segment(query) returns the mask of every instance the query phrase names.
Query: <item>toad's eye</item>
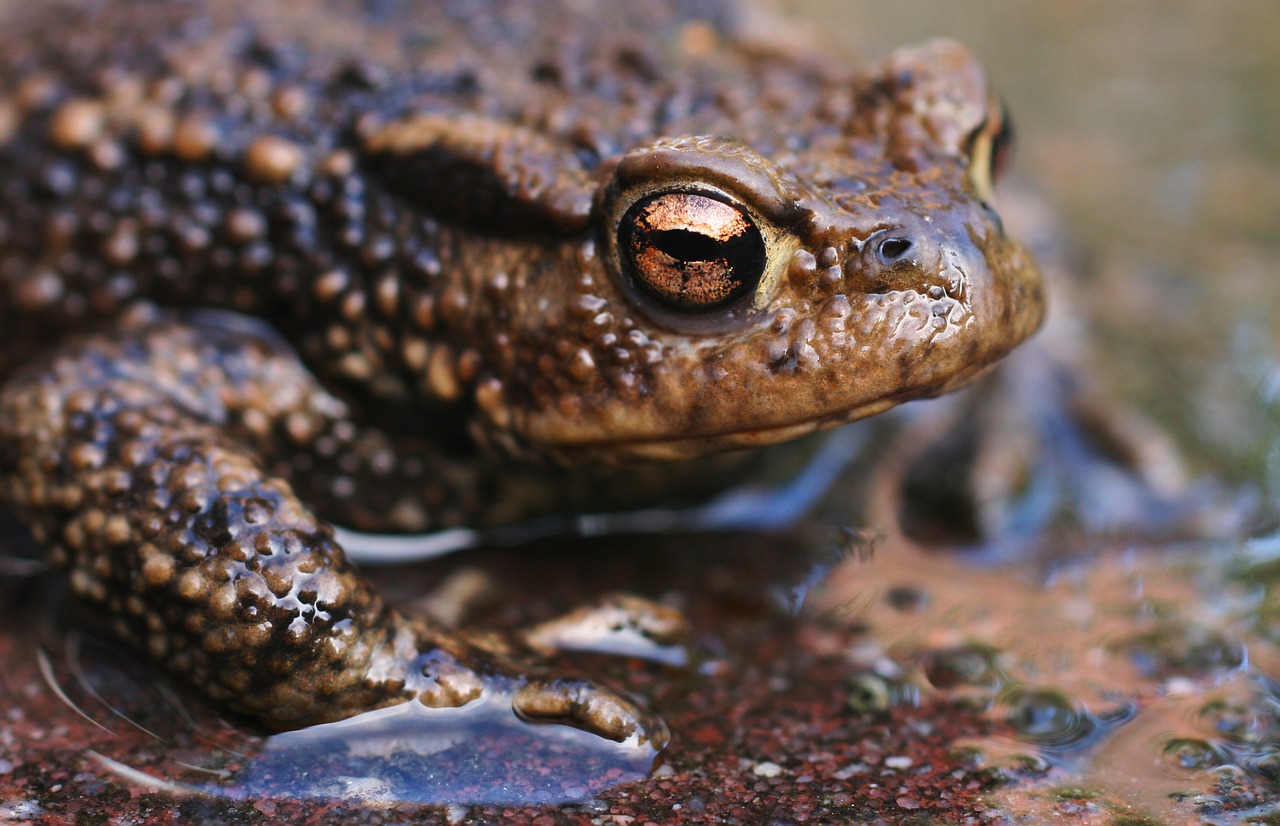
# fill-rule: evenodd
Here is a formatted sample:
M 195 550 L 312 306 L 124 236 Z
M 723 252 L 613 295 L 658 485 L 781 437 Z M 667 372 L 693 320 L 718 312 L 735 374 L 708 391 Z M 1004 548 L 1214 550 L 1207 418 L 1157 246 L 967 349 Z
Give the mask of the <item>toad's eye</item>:
M 716 198 L 689 192 L 669 192 L 651 195 L 633 204 L 618 225 L 618 247 L 624 266 L 633 281 L 665 305 L 688 313 L 722 308 L 755 291 L 767 266 L 766 243 L 759 229 L 741 209 Z

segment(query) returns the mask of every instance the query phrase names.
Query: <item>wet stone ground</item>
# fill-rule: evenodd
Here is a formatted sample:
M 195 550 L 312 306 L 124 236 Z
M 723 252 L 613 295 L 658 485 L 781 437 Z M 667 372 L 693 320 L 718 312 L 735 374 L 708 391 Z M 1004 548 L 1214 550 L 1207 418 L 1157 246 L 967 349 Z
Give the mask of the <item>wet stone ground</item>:
M 650 774 L 652 758 L 517 724 L 482 709 L 464 730 L 395 717 L 367 739 L 266 739 L 211 711 L 92 633 L 93 623 L 68 618 L 13 528 L 0 533 L 0 823 L 62 824 L 259 823 L 1117 823 L 1280 823 L 1280 519 L 1280 278 L 1280 7 L 1269 0 L 1045 4 L 902 0 L 891 9 L 858 0 L 835 0 L 796 8 L 832 41 L 867 55 L 936 34 L 953 34 L 978 49 L 1014 114 L 1019 136 L 1016 190 L 1032 190 L 1062 215 L 1069 243 L 1060 263 L 1075 276 L 1076 337 L 1101 391 L 1158 423 L 1188 458 L 1192 478 L 1219 480 L 1185 502 L 1221 516 L 1193 541 L 1154 525 L 1143 535 L 1078 524 L 997 559 L 922 547 L 895 533 L 892 514 L 873 504 L 885 464 L 848 471 L 819 515 L 788 533 L 545 541 L 530 547 L 478 552 L 372 575 L 403 604 L 461 605 L 464 622 L 501 633 L 551 620 L 613 591 L 642 595 L 680 612 L 689 629 L 651 657 L 557 654 L 557 667 L 624 685 L 667 719 L 674 736 Z M 397 740 L 398 725 L 430 734 Z M 406 787 L 435 803 L 407 801 Z
M 195 716 L 194 725 L 153 735 L 135 727 L 169 698 L 145 687 L 146 672 L 135 668 L 96 683 L 98 690 L 147 694 L 108 700 L 134 724 L 86 696 L 65 648 L 53 655 L 56 680 L 96 722 L 80 717 L 52 692 L 34 653 L 13 627 L 42 614 L 28 605 L 9 614 L 1 652 L 9 668 L 2 687 L 7 723 L 0 749 L 0 795 L 8 821 L 107 823 L 127 811 L 135 823 L 208 822 L 215 823 L 336 822 L 470 822 L 555 823 L 598 822 L 810 822 L 941 817 L 950 820 L 982 812 L 981 794 L 993 785 L 991 773 L 973 770 L 952 748 L 957 739 L 991 736 L 998 728 L 971 711 L 947 702 L 896 704 L 903 687 L 875 672 L 880 663 L 850 657 L 861 635 L 823 622 L 790 620 L 759 583 L 794 579 L 795 537 L 722 537 L 709 554 L 706 538 L 646 538 L 473 555 L 464 563 L 483 575 L 503 606 L 480 618 L 493 626 L 545 618 L 575 605 L 583 589 L 671 595 L 670 582 L 679 582 L 686 613 L 702 637 L 687 641 L 695 662 L 680 668 L 599 655 L 562 657 L 559 664 L 623 683 L 665 714 L 676 735 L 650 778 L 590 794 L 592 786 L 622 775 L 564 781 L 562 795 L 590 798 L 555 808 L 476 804 L 441 807 L 389 803 L 351 779 L 332 801 L 225 800 L 146 789 L 95 754 L 158 778 L 194 780 L 180 765 L 222 751 L 230 764 L 249 762 L 260 743 L 226 728 L 190 699 L 181 704 Z M 546 793 L 545 777 L 580 778 L 591 769 L 554 763 L 521 767 L 510 781 L 518 798 Z M 105 670 L 120 668 L 121 653 L 79 651 L 80 665 Z M 456 799 L 493 794 L 485 778 L 454 777 Z M 431 580 L 433 571 L 413 580 L 397 572 L 393 589 L 406 592 Z M 525 760 L 519 749 L 484 755 L 483 763 Z M 6 605 L 21 604 L 26 584 L 8 589 Z M 467 763 L 466 748 L 453 749 L 450 766 Z M 538 585 L 532 599 L 515 598 L 532 583 Z M 555 551 L 554 569 L 545 559 Z
M 44 609 L 55 597 L 24 575 L 5 577 L 0 700 L 6 716 L 0 740 L 0 821 L 39 823 L 766 823 L 1039 823 L 1274 822 L 1280 701 L 1264 675 L 1277 673 L 1274 549 L 1259 544 L 1234 572 L 1207 572 L 1197 559 L 1226 559 L 1221 548 L 1103 552 L 1032 585 L 1026 567 L 976 566 L 854 532 L 840 537 L 798 534 L 641 537 L 555 542 L 376 573 L 390 595 L 408 603 L 446 577 L 473 582 L 468 619 L 492 630 L 526 627 L 582 605 L 585 596 L 623 589 L 680 607 L 693 631 L 673 646 L 689 658 L 680 666 L 603 654 L 560 655 L 557 666 L 625 685 L 666 717 L 675 735 L 653 771 L 523 734 L 493 737 L 474 727 L 431 754 L 384 736 L 373 750 L 348 737 L 327 748 L 273 751 L 272 741 L 246 734 L 82 627 Z M 814 558 L 796 552 L 805 547 L 837 565 L 802 619 L 786 610 L 796 592 L 775 586 L 802 580 Z M 402 789 L 415 789 L 433 803 L 407 802 Z M 1261 661 L 1242 663 L 1246 649 Z

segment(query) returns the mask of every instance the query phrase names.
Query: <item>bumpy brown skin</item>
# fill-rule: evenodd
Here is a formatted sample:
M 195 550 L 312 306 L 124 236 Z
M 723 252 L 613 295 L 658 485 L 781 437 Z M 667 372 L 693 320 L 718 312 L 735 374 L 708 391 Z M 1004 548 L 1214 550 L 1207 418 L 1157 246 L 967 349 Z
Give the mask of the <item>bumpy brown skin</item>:
M 950 389 L 984 369 L 1034 330 L 1041 314 L 1038 275 L 983 199 L 982 162 L 969 156 L 994 111 L 979 66 L 957 45 L 943 42 L 895 54 L 856 76 L 809 48 L 767 45 L 717 4 L 601 4 L 590 18 L 574 3 L 240 2 L 128 3 L 37 3 L 0 21 L 0 379 L 0 461 L 7 497 L 46 544 L 76 593 L 112 616 L 121 634 L 228 706 L 282 726 L 335 718 L 411 698 L 440 707 L 466 702 L 514 668 L 423 622 L 403 620 L 372 594 L 292 487 L 323 516 L 367 529 L 427 530 L 469 521 L 488 525 L 562 507 L 609 473 L 568 471 L 511 504 L 529 468 L 676 459 L 777 441 Z M 698 315 L 662 307 L 618 263 L 616 224 L 636 193 L 664 187 L 734 200 L 768 237 L 768 272 L 748 300 Z M 601 687 L 520 677 L 516 703 L 531 717 L 562 717 L 617 739 L 662 740 L 662 725 Z M 209 306 L 265 318 L 301 355 L 243 316 L 189 310 Z M 882 238 L 909 239 L 909 255 L 886 254 Z M 67 331 L 92 325 L 101 333 L 58 344 Z

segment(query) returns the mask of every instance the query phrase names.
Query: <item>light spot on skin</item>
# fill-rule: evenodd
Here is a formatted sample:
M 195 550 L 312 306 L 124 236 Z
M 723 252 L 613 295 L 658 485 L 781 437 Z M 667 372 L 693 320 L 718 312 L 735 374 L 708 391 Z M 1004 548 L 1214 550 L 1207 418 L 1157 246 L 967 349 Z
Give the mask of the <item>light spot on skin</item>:
M 797 249 L 793 255 L 793 271 L 802 276 L 817 272 L 818 263 L 813 253 L 806 249 Z
M 462 388 L 454 368 L 454 359 L 451 351 L 447 346 L 439 345 L 432 350 L 429 361 L 427 378 L 429 387 L 434 394 L 442 400 L 451 401 L 460 397 Z
M 302 148 L 293 142 L 277 136 L 264 135 L 255 138 L 246 151 L 244 161 L 246 171 L 252 181 L 263 184 L 281 184 L 289 180 L 302 165 L 305 156 Z
M 76 99 L 64 103 L 56 110 L 51 119 L 49 135 L 54 144 L 64 149 L 79 149 L 87 147 L 99 138 L 105 126 L 105 109 L 101 102 L 96 100 Z
M 704 57 L 712 53 L 719 47 L 720 37 L 714 25 L 704 20 L 694 20 L 682 26 L 678 33 L 678 42 L 680 51 L 689 58 Z
M 378 279 L 374 292 L 376 305 L 379 312 L 389 318 L 394 318 L 398 314 L 400 291 L 400 280 L 395 272 L 388 272 Z
M 228 213 L 224 224 L 228 238 L 235 243 L 243 244 L 261 237 L 266 233 L 267 227 L 266 220 L 259 211 L 247 208 L 238 208 Z
M 421 332 L 430 332 L 435 329 L 436 320 L 434 296 L 428 294 L 424 294 L 417 297 L 414 301 L 410 319 Z
M 221 136 L 215 126 L 204 118 L 192 116 L 179 121 L 173 131 L 171 148 L 177 157 L 184 161 L 195 163 L 207 160 L 221 141 Z
M 198 601 L 202 598 L 208 585 L 202 573 L 194 569 L 188 569 L 178 576 L 176 592 L 182 599 L 192 602 Z
M 364 355 L 356 353 L 349 353 L 340 358 L 337 364 L 338 371 L 343 375 L 354 380 L 368 380 L 375 372 L 372 364 Z
M 155 156 L 168 152 L 172 145 L 176 128 L 176 121 L 171 111 L 162 107 L 150 106 L 145 108 L 135 117 L 134 124 L 138 146 L 144 154 Z
M 123 167 L 127 159 L 126 153 L 119 144 L 112 140 L 106 139 L 99 139 L 90 145 L 87 152 L 90 162 L 97 170 L 102 172 L 118 170 Z
M 292 121 L 300 120 L 309 112 L 312 104 L 310 97 L 304 88 L 294 85 L 289 85 L 278 89 L 272 94 L 271 101 L 272 110 L 281 120 Z
M 401 357 L 407 367 L 414 372 L 421 373 L 427 365 L 431 350 L 429 343 L 424 339 L 416 337 L 406 337 L 401 346 Z
M 135 225 L 128 223 L 122 222 L 116 228 L 114 232 L 103 241 L 102 248 L 102 255 L 115 266 L 126 266 L 136 258 L 139 248 L 139 241 Z
M 79 469 L 100 469 L 105 461 L 105 453 L 102 448 L 94 444 L 87 444 L 83 443 L 71 449 L 68 458 Z
M 131 540 L 132 534 L 128 520 L 124 515 L 115 514 L 107 518 L 102 530 L 103 539 L 110 545 L 117 546 L 123 545 Z
M 325 341 L 330 351 L 337 352 L 343 352 L 351 349 L 353 343 L 350 329 L 346 325 L 334 324 L 328 327 L 325 334 Z
M 318 300 L 327 303 L 335 302 L 348 288 L 350 284 L 350 278 L 344 270 L 332 270 L 318 277 L 313 285 L 313 293 Z
M 62 277 L 53 271 L 45 270 L 19 282 L 14 292 L 15 303 L 26 312 L 33 312 L 54 304 L 63 297 L 65 286 Z
M 472 383 L 483 363 L 482 355 L 474 349 L 467 349 L 458 357 L 456 368 L 457 378 L 463 383 Z
M 326 156 L 319 165 L 319 171 L 324 174 L 335 177 L 340 178 L 350 175 L 355 168 L 355 158 L 349 150 L 338 150 Z
M 354 325 L 364 319 L 366 303 L 364 293 L 352 289 L 343 296 L 338 309 L 343 319 Z
M 238 595 L 233 584 L 227 583 L 211 591 L 205 604 L 212 615 L 222 621 L 231 621 L 235 619 L 238 608 Z
M 153 588 L 159 588 L 167 584 L 173 578 L 175 567 L 174 559 L 160 552 L 154 546 L 150 546 L 152 550 L 148 553 L 144 550 L 145 557 L 142 568 L 142 575 L 147 585 Z
M 579 348 L 573 354 L 568 363 L 568 372 L 576 381 L 585 382 L 591 378 L 596 372 L 596 366 L 590 352 L 583 348 Z
M 477 405 L 494 427 L 501 429 L 508 429 L 512 422 L 511 413 L 506 401 L 504 390 L 501 382 L 496 379 L 490 379 L 481 383 L 476 387 L 475 396 Z

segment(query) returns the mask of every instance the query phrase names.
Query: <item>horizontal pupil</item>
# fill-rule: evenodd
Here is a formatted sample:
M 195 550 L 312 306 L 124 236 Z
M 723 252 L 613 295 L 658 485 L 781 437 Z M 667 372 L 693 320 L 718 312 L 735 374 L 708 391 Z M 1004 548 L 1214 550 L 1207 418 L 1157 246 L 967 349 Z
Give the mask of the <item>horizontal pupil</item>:
M 690 193 L 672 192 L 652 196 L 634 203 L 618 225 L 616 239 L 622 259 L 619 263 L 634 284 L 671 309 L 689 313 L 704 313 L 723 308 L 747 295 L 758 285 L 768 262 L 766 240 L 742 209 L 712 198 Z
M 746 248 L 749 244 L 749 235 L 743 234 L 724 242 L 697 232 L 676 229 L 657 232 L 651 235 L 652 245 L 674 259 L 681 261 L 710 261 L 718 259 L 731 258 L 746 252 Z

